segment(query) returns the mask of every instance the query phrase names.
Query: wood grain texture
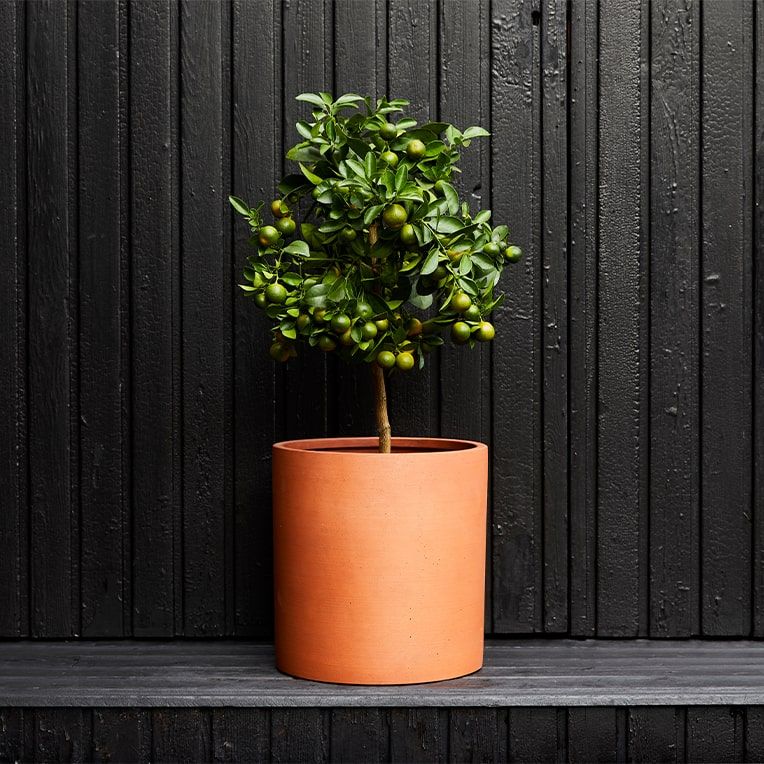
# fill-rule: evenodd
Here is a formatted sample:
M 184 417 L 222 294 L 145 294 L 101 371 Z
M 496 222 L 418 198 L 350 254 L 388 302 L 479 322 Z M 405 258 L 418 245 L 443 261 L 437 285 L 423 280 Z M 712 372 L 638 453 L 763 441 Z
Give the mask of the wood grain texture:
M 506 761 L 508 736 L 507 709 L 452 709 L 449 713 L 449 762 L 457 762 Z
M 176 631 L 176 612 L 182 613 L 181 561 L 180 387 L 179 240 L 177 182 L 177 128 L 175 117 L 177 106 L 177 15 L 170 2 L 132 5 L 130 12 L 130 116 L 131 354 L 131 441 L 132 551 L 131 568 L 133 587 L 132 633 L 136 636 L 172 636 Z
M 589 708 L 581 709 L 577 708 L 568 710 L 568 759 L 571 763 L 580 762 L 592 763 L 597 762 L 609 762 L 624 759 L 618 756 L 619 746 L 617 720 L 617 709 L 609 708 Z
M 570 485 L 569 508 L 570 546 L 570 630 L 572 635 L 593 636 L 596 630 L 597 566 L 596 554 L 597 528 L 597 463 L 598 367 L 597 363 L 598 279 L 598 233 L 597 216 L 599 193 L 599 133 L 597 116 L 599 71 L 596 58 L 589 54 L 598 47 L 599 31 L 598 1 L 594 0 L 574 0 L 571 4 L 569 138 L 570 166 L 570 268 L 569 272 L 570 312 L 570 371 L 569 386 L 570 408 Z
M 701 364 L 702 488 L 702 631 L 707 635 L 747 634 L 751 626 L 751 413 L 751 264 L 752 4 L 744 2 L 703 4 L 702 9 L 702 187 L 702 360 Z M 739 82 L 741 86 L 730 88 L 729 82 Z
M 541 267 L 539 246 L 540 182 L 539 113 L 539 36 L 530 5 L 514 0 L 502 0 L 493 4 L 491 104 L 493 194 L 492 203 L 495 219 L 510 222 L 513 241 L 523 244 L 524 260 L 510 269 L 504 281 L 507 299 L 495 313 L 497 335 L 493 349 L 493 452 L 492 477 L 494 510 L 492 535 L 493 579 L 493 628 L 497 633 L 542 631 L 543 615 L 542 448 L 541 379 Z
M 390 761 L 444 762 L 447 758 L 449 731 L 448 711 L 443 709 L 425 708 L 392 708 L 389 713 L 390 747 Z
M 6 2 L 0 8 L 0 165 L 4 170 L 4 181 L 0 187 L 0 228 L 4 232 L 0 245 L 0 258 L 4 265 L 0 277 L 0 399 L 5 413 L 0 424 L 0 492 L 4 506 L 0 516 L 0 536 L 3 540 L 4 551 L 0 558 L 0 635 L 16 637 L 28 634 L 28 546 L 26 535 L 28 512 L 25 469 L 26 417 L 26 374 L 25 323 L 26 313 L 24 196 L 25 150 L 24 16 L 22 6 Z
M 129 590 L 125 585 L 123 566 L 124 525 L 129 523 L 123 512 L 123 421 L 126 363 L 122 356 L 123 289 L 122 280 L 122 177 L 128 174 L 122 163 L 122 126 L 120 118 L 120 9 L 117 3 L 85 0 L 78 5 L 79 139 L 79 350 L 80 456 L 82 635 L 122 636 L 125 631 L 122 608 Z
M 650 528 L 650 634 L 656 636 L 689 636 L 700 632 L 699 591 L 699 486 L 700 480 L 699 457 L 699 260 L 698 237 L 700 189 L 699 180 L 699 122 L 700 96 L 699 51 L 700 21 L 698 4 L 668 1 L 652 5 L 651 91 L 650 280 Z
M 729 762 L 742 761 L 744 757 L 744 709 L 730 708 L 705 707 L 688 709 L 686 728 L 686 760 L 702 764 L 706 762 Z
M 279 438 L 280 417 L 276 411 L 276 373 L 266 354 L 270 333 L 268 324 L 248 300 L 237 294 L 234 300 L 234 360 L 235 497 L 234 520 L 235 542 L 235 630 L 238 635 L 269 636 L 272 631 L 272 593 L 271 444 Z M 248 200 L 271 198 L 274 192 L 273 184 L 281 169 L 281 129 L 276 120 L 265 126 L 262 115 L 280 112 L 282 106 L 280 57 L 281 53 L 279 4 L 271 0 L 255 2 L 236 2 L 233 6 L 233 66 L 232 70 L 233 102 L 232 190 L 235 195 Z M 234 223 L 235 272 L 230 278 L 234 281 L 248 254 L 248 227 L 237 219 Z M 254 90 L 249 84 L 256 71 L 261 86 Z
M 509 737 L 508 752 L 509 762 L 551 762 L 564 761 L 566 757 L 567 735 L 567 722 L 564 710 L 551 708 L 509 708 Z
M 228 309 L 232 284 L 225 229 L 230 218 L 224 188 L 223 162 L 228 163 L 223 108 L 223 42 L 227 33 L 224 6 L 212 3 L 182 2 L 180 20 L 180 78 L 182 203 L 182 319 L 183 323 L 182 364 L 183 413 L 183 632 L 190 635 L 216 636 L 226 631 L 225 595 L 226 585 L 226 526 L 230 519 L 228 481 L 230 477 L 230 435 L 226 418 L 230 364 L 230 325 Z
M 640 426 L 646 391 L 640 388 L 641 271 L 640 224 L 641 187 L 640 156 L 640 71 L 642 12 L 647 6 L 636 4 L 625 7 L 617 2 L 604 2 L 600 4 L 599 83 L 599 121 L 598 398 L 597 607 L 597 633 L 628 637 L 642 633 L 645 600 L 640 589 L 640 567 L 646 564 L 640 557 L 642 503 L 640 492 L 640 464 L 647 456 L 645 434 Z
M 153 711 L 151 716 L 152 730 L 152 746 L 151 759 L 156 761 L 189 762 L 211 761 L 212 746 L 211 713 L 207 709 L 187 708 L 185 709 L 166 709 Z
M 685 729 L 686 715 L 685 710 L 670 707 L 650 708 L 629 708 L 628 715 L 628 752 L 630 761 L 651 763 L 658 762 L 685 762 Z
M 296 761 L 305 762 L 323 762 L 329 759 L 329 727 L 330 721 L 329 712 L 318 708 L 308 709 L 279 709 L 271 711 L 271 761 L 287 763 Z
M 262 709 L 248 709 L 227 708 L 212 710 L 213 762 L 258 762 L 268 760 L 270 752 L 270 712 Z
M 365 708 L 342 708 L 332 710 L 330 719 L 331 735 L 330 757 L 332 762 L 346 762 L 350 763 L 362 761 L 386 761 L 389 757 L 388 749 L 390 736 L 387 715 L 383 709 Z
M 761 260 L 764 249 L 764 96 L 764 13 L 756 6 L 755 11 L 755 64 L 756 80 L 754 84 L 755 91 L 754 130 L 754 198 L 752 251 L 753 255 L 753 425 L 753 475 L 752 520 L 754 533 L 753 544 L 753 631 L 756 636 L 764 636 L 764 510 L 764 417 L 764 265 Z
M 31 552 L 30 608 L 32 633 L 37 636 L 72 635 L 79 633 L 78 504 L 76 486 L 77 463 L 76 430 L 76 364 L 77 348 L 76 325 L 76 196 L 76 115 L 71 114 L 75 61 L 70 46 L 76 21 L 76 6 L 42 2 L 26 7 L 27 176 L 28 202 L 27 213 L 28 335 L 35 340 L 28 343 L 28 439 Z
M 121 762 L 148 761 L 151 757 L 152 730 L 150 714 L 147 710 L 133 709 L 92 709 L 92 760 L 98 762 Z
M 89 710 L 69 708 L 48 708 L 35 710 L 33 717 L 33 762 L 47 762 L 51 761 L 73 763 L 87 762 L 91 760 L 90 746 L 92 734 L 91 729 L 91 715 Z

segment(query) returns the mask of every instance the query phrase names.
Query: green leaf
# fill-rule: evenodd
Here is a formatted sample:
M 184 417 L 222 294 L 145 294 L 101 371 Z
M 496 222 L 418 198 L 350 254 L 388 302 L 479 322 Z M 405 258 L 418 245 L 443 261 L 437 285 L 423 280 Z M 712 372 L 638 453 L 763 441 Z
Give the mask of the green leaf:
M 323 101 L 327 106 L 332 104 L 333 98 L 331 93 L 325 92 L 321 91 L 323 92 L 319 92 L 319 95 Z
M 421 295 L 415 293 L 409 298 L 408 302 L 414 306 L 422 310 L 428 309 L 433 304 L 433 294 Z
M 500 225 L 493 230 L 492 236 L 492 240 L 498 242 L 504 240 L 507 236 L 509 232 L 507 225 Z
M 251 215 L 250 209 L 246 203 L 242 200 L 237 197 L 229 195 L 229 202 L 234 209 L 241 214 L 247 217 Z
M 335 106 L 344 106 L 351 105 L 364 100 L 362 96 L 352 93 L 348 93 L 339 97 L 335 102 Z
M 296 100 L 306 102 L 314 105 L 319 107 L 324 110 L 326 105 L 324 101 L 319 95 L 312 93 L 303 93 L 296 96 Z
M 360 178 L 365 178 L 365 167 L 361 163 L 354 159 L 348 157 L 345 161 L 346 165 L 354 172 L 354 174 Z
M 429 254 L 427 256 L 422 264 L 420 271 L 421 275 L 427 275 L 434 272 L 438 265 L 438 257 L 439 253 L 437 248 L 433 247 Z
M 374 175 L 376 171 L 376 160 L 373 152 L 369 151 L 364 158 L 364 166 L 365 174 L 368 179 L 371 179 Z
M 465 226 L 462 221 L 454 217 L 443 216 L 437 219 L 435 225 L 433 226 L 438 233 L 449 234 L 462 230 Z
M 395 180 L 394 184 L 396 192 L 400 194 L 406 184 L 408 180 L 408 170 L 405 165 L 400 166 L 395 175 Z
M 307 168 L 301 163 L 299 165 L 302 172 L 305 176 L 312 184 L 317 186 L 322 183 L 324 179 L 320 177 Z
M 468 140 L 479 137 L 486 137 L 491 136 L 489 132 L 483 128 L 478 126 L 473 126 L 467 128 L 463 133 L 463 139 Z
M 481 224 L 487 222 L 491 217 L 491 210 L 482 210 L 474 217 L 473 222 L 476 224 Z
M 312 140 L 313 137 L 310 126 L 307 122 L 301 121 L 296 122 L 296 128 L 299 133 L 307 140 Z
M 384 209 L 384 205 L 374 205 L 366 209 L 364 214 L 363 221 L 365 225 L 369 225 L 382 213 Z
M 310 256 L 310 250 L 308 245 L 305 241 L 299 240 L 295 240 L 282 249 L 284 253 L 291 254 L 306 258 Z
M 471 272 L 472 266 L 471 258 L 469 254 L 464 254 L 461 259 L 459 263 L 459 273 L 462 275 L 466 275 Z
M 445 183 L 443 185 L 443 191 L 447 204 L 448 212 L 452 215 L 456 215 L 459 210 L 459 198 L 454 188 L 451 184 Z
M 331 288 L 331 284 L 321 283 L 310 288 L 306 293 L 304 298 L 306 305 L 313 307 L 325 307 L 327 298 L 326 297 Z

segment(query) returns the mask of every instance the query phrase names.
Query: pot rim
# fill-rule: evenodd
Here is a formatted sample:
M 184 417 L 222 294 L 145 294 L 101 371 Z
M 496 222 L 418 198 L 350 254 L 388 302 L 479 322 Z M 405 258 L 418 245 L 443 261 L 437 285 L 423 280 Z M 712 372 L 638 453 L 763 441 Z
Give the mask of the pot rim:
M 407 450 L 386 454 L 382 454 L 375 450 L 355 450 L 373 448 L 378 442 L 378 438 L 373 436 L 356 437 L 312 438 L 278 442 L 273 445 L 274 450 L 322 455 L 331 455 L 344 454 L 369 458 L 382 457 L 387 459 L 396 457 L 417 458 L 451 453 L 470 452 L 489 449 L 487 445 L 481 442 L 468 440 L 449 438 L 395 436 L 391 439 L 393 449 L 402 447 Z

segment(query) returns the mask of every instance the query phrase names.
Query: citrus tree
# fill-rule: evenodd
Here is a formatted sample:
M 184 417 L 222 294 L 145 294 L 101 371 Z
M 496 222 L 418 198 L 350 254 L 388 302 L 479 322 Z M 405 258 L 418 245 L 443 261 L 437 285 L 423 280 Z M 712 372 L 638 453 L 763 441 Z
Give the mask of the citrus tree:
M 254 207 L 233 196 L 229 201 L 249 224 L 254 251 L 243 271 L 246 283 L 239 285 L 273 323 L 272 359 L 283 362 L 295 355 L 300 344 L 338 355 L 344 362 L 369 364 L 373 375 L 380 452 L 389 452 L 391 443 L 384 376 L 424 367 L 427 354 L 444 342 L 444 333 L 454 343 L 471 347 L 494 338 L 494 328 L 487 318 L 502 299 L 494 291 L 505 263 L 519 261 L 521 249 L 509 243 L 507 225 L 492 226 L 490 210 L 471 213 L 468 203 L 461 202 L 453 184 L 461 149 L 489 133 L 479 126 L 463 130 L 442 122 L 419 123 L 400 114 L 409 103 L 402 99 L 376 101 L 349 93 L 334 99 L 329 93 L 304 93 L 296 98 L 312 105 L 312 121 L 299 121 L 296 126 L 302 139 L 285 154 L 300 170 L 285 176 L 278 185 L 279 195 L 270 206 L 273 223 L 264 220 L 262 203 Z

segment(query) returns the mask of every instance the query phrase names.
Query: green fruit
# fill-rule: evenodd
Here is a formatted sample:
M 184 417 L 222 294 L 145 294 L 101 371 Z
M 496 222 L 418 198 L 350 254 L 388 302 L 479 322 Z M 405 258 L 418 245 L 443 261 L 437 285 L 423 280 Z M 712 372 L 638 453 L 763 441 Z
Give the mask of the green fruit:
M 378 329 L 374 322 L 369 321 L 364 324 L 362 328 L 362 335 L 365 340 L 372 339 L 376 337 L 378 333 Z
M 417 160 L 422 158 L 426 151 L 426 146 L 420 139 L 413 139 L 408 142 L 406 149 L 407 156 L 411 159 Z
M 374 323 L 380 332 L 386 332 L 389 328 L 389 320 L 385 318 L 381 318 L 383 319 L 378 319 L 374 321 Z
M 264 292 L 257 292 L 254 297 L 254 302 L 258 308 L 264 309 L 268 306 L 268 301 Z
M 276 243 L 280 236 L 279 231 L 273 226 L 267 225 L 259 228 L 259 243 L 265 247 L 270 246 Z
M 397 135 L 398 130 L 396 126 L 388 122 L 382 124 L 379 131 L 380 136 L 386 141 L 393 140 Z
M 411 370 L 414 366 L 415 361 L 413 355 L 409 352 L 406 351 L 401 353 L 397 356 L 395 361 L 396 365 L 400 370 L 405 371 Z
M 325 316 L 326 310 L 323 308 L 318 308 L 314 310 L 313 317 L 314 321 L 318 324 L 322 324 L 325 323 Z
M 336 343 L 334 339 L 328 335 L 324 334 L 319 337 L 318 346 L 322 351 L 326 352 L 330 352 L 336 349 Z
M 317 200 L 322 194 L 323 192 L 317 187 L 312 190 L 311 194 L 313 199 Z
M 394 354 L 389 351 L 383 350 L 376 356 L 376 361 L 381 368 L 389 369 L 396 365 L 396 358 Z
M 297 319 L 296 324 L 298 330 L 302 331 L 307 328 L 310 324 L 310 316 L 306 314 L 300 314 Z
M 408 321 L 406 325 L 407 335 L 409 337 L 417 336 L 422 333 L 423 326 L 420 320 L 412 316 Z
M 494 256 L 498 255 L 500 252 L 500 246 L 495 242 L 489 242 L 483 246 L 483 250 L 487 255 Z
M 355 311 L 355 315 L 363 319 L 369 319 L 373 314 L 373 310 L 372 306 L 368 303 L 363 301 L 359 301 L 356 305 Z
M 478 341 L 490 341 L 494 339 L 495 335 L 495 330 L 492 324 L 486 321 L 482 321 L 479 325 L 476 334 Z
M 505 258 L 510 262 L 514 263 L 519 261 L 522 257 L 522 251 L 520 247 L 512 245 L 505 249 Z
M 275 226 L 280 233 L 286 236 L 290 236 L 296 232 L 296 224 L 293 218 L 285 216 L 280 218 L 276 221 Z
M 398 155 L 394 152 L 389 150 L 384 152 L 380 156 L 380 160 L 385 164 L 391 167 L 396 167 L 399 161 Z
M 347 227 L 340 232 L 340 236 L 344 242 L 351 242 L 357 238 L 357 232 L 353 228 Z
M 338 334 L 342 334 L 350 328 L 351 324 L 351 320 L 346 314 L 338 314 L 332 318 L 331 325 L 333 331 Z
M 458 344 L 463 344 L 469 339 L 471 332 L 469 325 L 462 321 L 456 321 L 451 328 L 451 334 L 454 341 Z
M 417 243 L 417 239 L 416 232 L 414 226 L 409 223 L 406 223 L 401 227 L 400 232 L 400 237 L 402 242 L 407 245 L 412 245 Z
M 388 206 L 383 213 L 383 223 L 389 228 L 396 230 L 401 228 L 406 222 L 407 218 L 407 214 L 406 209 L 401 205 L 396 203 Z
M 290 352 L 288 347 L 277 341 L 272 344 L 269 351 L 269 354 L 272 359 L 281 362 L 285 362 L 289 358 Z
M 265 295 L 269 303 L 276 304 L 283 304 L 285 301 L 287 296 L 287 292 L 284 286 L 278 283 L 274 283 L 265 288 Z
M 481 319 L 480 309 L 476 305 L 472 304 L 463 314 L 464 318 L 471 321 L 477 321 Z
M 288 213 L 288 208 L 286 204 L 280 199 L 274 199 L 271 204 L 271 210 L 273 215 L 277 218 L 281 218 Z
M 352 330 L 349 328 L 340 335 L 340 341 L 342 345 L 346 346 L 350 346 L 356 343 L 355 342 L 352 336 Z
M 457 292 L 452 298 L 449 304 L 451 310 L 458 313 L 464 313 L 470 306 L 472 304 L 469 296 L 463 292 Z

